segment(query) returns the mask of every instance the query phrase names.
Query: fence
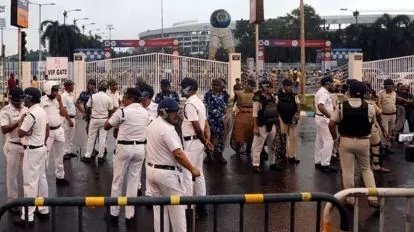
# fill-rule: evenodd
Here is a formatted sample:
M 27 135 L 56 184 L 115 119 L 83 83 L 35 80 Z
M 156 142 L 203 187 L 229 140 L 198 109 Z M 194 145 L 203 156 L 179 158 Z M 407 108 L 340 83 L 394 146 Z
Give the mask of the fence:
M 371 82 L 372 86 L 374 90 L 378 91 L 382 88 L 384 80 L 389 78 L 393 79 L 396 84 L 400 82 L 411 86 L 412 93 L 414 89 L 414 55 L 410 56 L 389 59 L 367 62 L 363 62 L 363 68 L 364 80 Z
M 379 232 L 384 232 L 384 214 L 385 198 L 394 197 L 407 197 L 406 203 L 405 214 L 406 227 L 405 232 L 411 232 L 411 198 L 414 197 L 414 188 L 355 188 L 351 189 L 344 190 L 334 195 L 335 198 L 342 202 L 348 197 L 355 197 L 354 212 L 353 231 L 356 232 L 358 231 L 359 209 L 359 197 L 371 196 L 370 197 L 376 196 L 380 197 L 380 207 Z M 331 220 L 332 206 L 329 202 L 325 207 L 323 212 L 324 232 L 332 232 Z
M 221 62 L 173 55 L 167 54 L 154 53 L 100 61 L 86 62 L 86 80 L 93 78 L 98 81 L 103 80 L 114 79 L 118 81 L 120 85 L 120 90 L 122 91 L 129 87 L 133 87 L 136 83 L 137 79 L 141 78 L 154 87 L 155 92 L 160 92 L 160 79 L 169 79 L 172 83 L 172 88 L 177 91 L 181 78 L 190 77 L 197 79 L 199 84 L 199 93 L 203 94 L 211 89 L 211 82 L 213 79 L 222 78 L 230 85 L 229 76 L 229 64 L 225 62 Z
M 26 214 L 25 220 L 28 221 L 28 206 L 49 206 L 52 208 L 51 213 L 52 232 L 56 231 L 56 220 L 55 215 L 57 206 L 72 207 L 77 207 L 78 211 L 78 231 L 83 231 L 82 213 L 83 207 L 88 207 L 92 208 L 101 207 L 106 207 L 106 214 L 109 219 L 109 206 L 121 206 L 156 205 L 160 205 L 160 225 L 161 231 L 164 231 L 164 220 L 163 215 L 164 207 L 170 205 L 186 205 L 191 209 L 191 205 L 198 204 L 213 205 L 214 209 L 213 222 L 213 232 L 218 231 L 218 205 L 225 204 L 237 204 L 240 206 L 239 217 L 239 232 L 244 231 L 244 208 L 245 204 L 265 204 L 264 225 L 264 232 L 269 232 L 269 204 L 276 203 L 290 202 L 291 206 L 290 211 L 290 231 L 295 231 L 294 227 L 295 213 L 295 202 L 317 202 L 317 218 L 315 227 L 317 232 L 321 229 L 321 207 L 322 202 L 328 202 L 339 210 L 340 218 L 340 228 L 343 230 L 348 230 L 348 224 L 346 212 L 337 199 L 328 194 L 322 193 L 294 193 L 292 194 L 257 194 L 235 195 L 213 195 L 201 197 L 181 197 L 177 196 L 165 197 L 149 197 L 131 198 L 121 197 L 117 198 L 89 197 L 84 198 L 78 197 L 71 198 L 67 197 L 59 198 L 27 198 L 15 200 L 7 203 L 0 208 L 0 220 L 7 210 L 12 208 L 21 206 L 25 208 Z M 193 220 L 187 220 L 187 231 L 193 231 L 194 227 Z M 106 231 L 111 231 L 110 220 L 106 221 Z M 26 232 L 28 230 L 26 225 Z

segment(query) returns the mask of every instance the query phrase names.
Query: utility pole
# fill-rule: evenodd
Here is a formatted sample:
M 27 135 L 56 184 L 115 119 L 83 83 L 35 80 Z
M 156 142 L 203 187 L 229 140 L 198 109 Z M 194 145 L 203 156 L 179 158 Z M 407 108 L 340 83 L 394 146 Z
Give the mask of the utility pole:
M 306 104 L 305 85 L 306 78 L 305 77 L 306 74 L 305 69 L 305 21 L 304 2 L 304 0 L 300 0 L 300 41 L 301 47 L 300 45 L 301 55 L 301 75 L 300 79 L 301 87 L 300 91 L 301 95 L 301 100 L 302 104 Z
M 111 40 L 111 31 L 114 30 L 114 26 L 111 24 L 109 25 L 107 25 L 106 28 L 108 30 L 109 34 L 109 40 Z
M 161 0 L 161 35 L 163 39 L 164 37 L 164 13 L 163 0 Z M 162 53 L 164 53 L 164 47 L 162 47 Z
M 66 24 L 66 19 L 69 12 L 80 11 L 82 10 L 80 9 L 72 9 L 74 10 L 70 10 L 66 11 L 66 9 L 63 13 L 64 19 L 64 24 Z

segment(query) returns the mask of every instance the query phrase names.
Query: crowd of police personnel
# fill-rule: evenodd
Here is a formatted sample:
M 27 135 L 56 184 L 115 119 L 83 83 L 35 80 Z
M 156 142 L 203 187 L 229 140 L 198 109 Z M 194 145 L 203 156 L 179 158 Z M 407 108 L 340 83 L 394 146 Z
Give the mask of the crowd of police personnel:
M 220 128 L 225 131 L 225 122 L 221 119 L 227 110 L 228 97 L 223 92 L 224 83 L 218 80 L 213 81 L 212 91 L 206 94 L 209 99 L 207 106 L 197 95 L 198 83 L 193 78 L 183 78 L 180 87 L 181 95 L 187 100 L 180 111 L 178 94 L 171 90 L 171 83 L 167 80 L 161 80 L 161 91 L 156 97 L 156 103 L 152 101 L 154 94 L 153 88 L 140 79 L 135 88 L 127 88 L 121 100 L 116 80 L 97 82 L 91 78 L 86 89 L 76 101 L 73 94 L 74 84 L 71 80 L 65 81 L 63 94 L 59 94 L 59 83 L 49 81 L 44 84 L 44 95 L 36 88 L 12 88 L 9 92 L 10 104 L 1 109 L 0 120 L 2 131 L 6 135 L 5 152 L 7 163 L 7 200 L 17 199 L 18 195 L 17 177 L 19 164 L 23 164 L 23 182 L 24 197 L 48 197 L 46 174 L 46 168 L 50 155 L 55 165 L 56 184 L 61 188 L 70 184 L 65 177 L 63 160 L 75 157 L 74 135 L 76 108 L 82 113 L 87 123 L 87 148 L 81 159 L 84 163 L 94 162 L 96 157 L 99 164 L 106 161 L 106 143 L 107 131 L 113 128 L 117 144 L 113 160 L 113 177 L 111 196 L 116 197 L 123 195 L 130 197 L 144 194 L 141 190 L 141 173 L 144 165 L 146 171 L 145 196 L 193 195 L 200 196 L 206 195 L 206 186 L 203 171 L 203 160 L 205 152 L 223 164 L 227 164 L 222 154 L 228 132 L 218 132 Z M 390 153 L 390 143 L 394 130 L 397 98 L 392 80 L 386 80 L 384 84 L 385 90 L 376 95 L 367 84 L 354 80 L 343 86 L 344 99 L 342 103 L 335 103 L 334 79 L 326 77 L 321 80 L 321 87 L 315 96 L 315 119 L 317 131 L 315 146 L 315 167 L 325 172 L 335 171 L 330 165 L 332 155 L 338 147 L 344 187 L 351 188 L 354 184 L 354 160 L 357 159 L 366 187 L 376 187 L 372 171 L 390 172 L 382 166 L 379 147 L 384 146 L 383 150 Z M 293 164 L 298 164 L 296 149 L 297 124 L 300 117 L 300 102 L 293 90 L 294 81 L 288 78 L 283 80 L 281 89 L 276 89 L 270 80 L 260 81 L 257 92 L 252 92 L 256 84 L 250 79 L 245 87 L 238 81 L 234 89 L 238 91 L 235 101 L 236 117 L 243 115 L 253 118 L 247 131 L 237 132 L 238 123 L 234 124 L 232 138 L 245 138 L 234 142 L 246 143 L 250 153 L 254 172 L 261 172 L 263 165 L 263 154 L 267 153 L 271 171 L 280 168 L 277 162 L 278 150 L 283 150 L 281 157 Z M 171 224 L 173 231 L 186 231 L 185 210 L 179 205 L 164 210 L 165 229 Z M 47 219 L 49 214 L 48 207 L 29 207 L 29 225 L 33 226 L 34 218 Z M 160 208 L 154 206 L 154 231 L 160 231 Z M 118 223 L 119 207 L 111 207 L 109 220 L 114 224 Z M 126 207 L 125 219 L 127 224 L 134 222 L 134 207 Z M 25 211 L 14 221 L 19 227 L 24 225 Z M 206 215 L 205 205 L 196 205 L 198 216 Z M 278 133 L 287 136 L 284 143 L 277 143 Z M 369 200 L 371 206 L 378 207 L 377 198 Z M 253 135 L 250 141 L 243 135 Z M 126 182 L 126 193 L 121 192 Z M 14 213 L 20 213 L 19 209 L 12 209 Z M 212 161 L 207 157 L 206 162 Z M 354 203 L 349 199 L 348 204 Z

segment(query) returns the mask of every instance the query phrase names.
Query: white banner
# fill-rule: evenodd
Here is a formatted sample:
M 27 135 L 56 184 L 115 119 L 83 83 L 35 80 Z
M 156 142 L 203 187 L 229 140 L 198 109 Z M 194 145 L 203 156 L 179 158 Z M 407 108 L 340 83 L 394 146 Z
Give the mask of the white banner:
M 66 57 L 47 57 L 47 67 L 46 65 L 47 70 L 46 74 L 49 76 L 49 80 L 56 79 L 66 79 L 69 77 L 68 74 L 68 58 Z

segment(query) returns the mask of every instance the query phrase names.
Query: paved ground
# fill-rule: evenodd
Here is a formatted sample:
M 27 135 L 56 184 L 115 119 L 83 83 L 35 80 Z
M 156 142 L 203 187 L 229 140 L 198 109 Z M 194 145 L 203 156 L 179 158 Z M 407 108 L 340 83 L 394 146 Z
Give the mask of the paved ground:
M 252 174 L 248 157 L 235 155 L 233 151 L 228 149 L 225 156 L 229 161 L 228 166 L 222 167 L 215 165 L 205 167 L 208 194 L 278 193 L 306 192 L 324 192 L 333 194 L 341 190 L 341 183 L 340 174 L 324 174 L 314 169 L 313 162 L 313 152 L 315 133 L 315 127 L 312 118 L 305 118 L 300 121 L 299 146 L 299 157 L 302 162 L 297 166 L 288 166 L 285 170 L 277 172 L 265 172 L 260 175 Z M 65 162 L 67 177 L 71 182 L 71 186 L 61 189 L 56 189 L 52 167 L 48 170 L 50 196 L 109 196 L 112 177 L 112 167 L 111 154 L 108 162 L 101 166 L 84 164 L 77 159 Z M 414 187 L 414 164 L 405 162 L 401 146 L 397 155 L 392 155 L 386 162 L 393 172 L 387 175 L 375 175 L 379 187 Z M 316 203 L 298 203 L 296 207 L 295 221 L 296 231 L 315 231 L 316 211 Z M 404 221 L 403 217 L 405 201 L 401 199 L 387 201 L 386 212 L 386 231 L 403 231 Z M 276 204 L 270 206 L 270 231 L 289 231 L 290 212 L 288 204 Z M 219 231 L 238 231 L 239 219 L 239 213 L 238 206 L 231 206 L 225 205 L 218 208 Z M 245 231 L 263 231 L 264 215 L 264 207 L 260 205 L 245 206 Z M 126 228 L 122 220 L 118 228 L 114 228 L 110 231 L 152 231 L 152 211 L 144 207 L 137 207 L 137 224 L 131 228 Z M 84 231 L 104 231 L 105 227 L 104 214 L 104 209 L 84 209 L 83 226 Z M 68 232 L 77 231 L 77 214 L 75 209 L 61 207 L 56 209 L 59 232 Z M 367 203 L 363 200 L 362 204 L 364 208 L 360 214 L 360 231 L 379 231 L 377 226 L 379 219 L 378 214 L 366 207 Z M 0 204 L 5 202 L 5 179 L 4 156 L 0 155 Z M 213 231 L 213 210 L 211 206 L 208 218 L 197 222 L 197 231 Z M 10 216 L 6 214 L 0 222 L 0 232 L 22 231 L 12 225 Z M 84 153 L 86 140 L 83 123 L 77 123 L 77 141 Z M 47 222 L 37 222 L 36 226 L 32 231 L 46 232 L 51 231 L 50 226 Z M 113 151 L 114 140 L 109 138 L 108 143 L 109 151 Z M 360 185 L 360 177 L 358 173 L 357 179 Z M 350 212 L 350 220 L 353 220 Z M 335 218 L 336 224 L 339 219 Z

